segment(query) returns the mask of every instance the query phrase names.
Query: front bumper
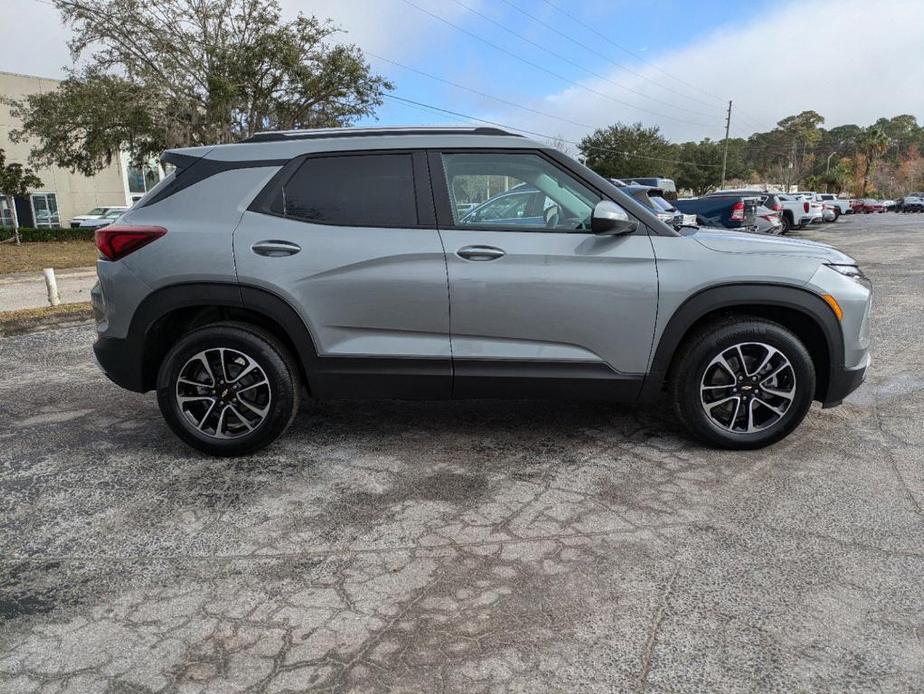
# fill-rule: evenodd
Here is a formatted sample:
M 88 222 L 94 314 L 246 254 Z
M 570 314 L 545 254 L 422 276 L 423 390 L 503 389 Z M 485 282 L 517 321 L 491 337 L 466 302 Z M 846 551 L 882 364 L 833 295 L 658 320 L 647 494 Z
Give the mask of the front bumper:
M 822 405 L 824 409 L 840 405 L 847 396 L 858 388 L 863 382 L 871 360 L 868 355 L 862 366 L 853 369 L 843 368 L 832 372 L 825 399 Z

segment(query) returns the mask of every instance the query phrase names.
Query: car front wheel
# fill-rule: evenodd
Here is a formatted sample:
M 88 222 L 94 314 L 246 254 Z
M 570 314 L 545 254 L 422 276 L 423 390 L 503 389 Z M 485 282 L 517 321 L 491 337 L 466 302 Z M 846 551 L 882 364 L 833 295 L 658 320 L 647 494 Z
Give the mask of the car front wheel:
M 775 443 L 789 434 L 799 425 L 810 407 L 815 391 L 815 369 L 806 348 L 792 332 L 777 323 L 756 317 L 745 317 L 711 325 L 690 337 L 682 347 L 671 376 L 671 392 L 676 414 L 694 436 L 707 443 L 730 449 L 756 449 Z
M 297 411 L 299 390 L 298 371 L 288 350 L 272 335 L 254 326 L 236 323 L 219 323 L 193 330 L 178 341 L 163 360 L 158 375 L 157 388 L 158 404 L 167 423 L 177 436 L 189 445 L 212 455 L 225 456 L 245 455 L 264 447 L 281 435 L 293 420 Z

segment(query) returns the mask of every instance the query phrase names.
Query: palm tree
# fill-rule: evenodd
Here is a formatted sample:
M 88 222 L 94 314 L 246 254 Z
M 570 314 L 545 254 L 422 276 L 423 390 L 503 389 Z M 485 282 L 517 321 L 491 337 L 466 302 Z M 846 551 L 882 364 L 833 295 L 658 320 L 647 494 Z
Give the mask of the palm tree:
M 890 143 L 890 139 L 881 127 L 874 125 L 864 130 L 858 138 L 858 143 L 860 150 L 864 155 L 865 160 L 861 194 L 860 197 L 865 197 L 866 195 L 869 178 L 876 162 L 888 148 Z

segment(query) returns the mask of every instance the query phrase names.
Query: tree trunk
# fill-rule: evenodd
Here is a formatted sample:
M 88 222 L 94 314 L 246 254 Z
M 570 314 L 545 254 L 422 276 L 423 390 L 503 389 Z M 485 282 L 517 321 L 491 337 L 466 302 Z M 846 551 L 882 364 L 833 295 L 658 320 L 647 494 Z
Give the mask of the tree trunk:
M 865 198 L 867 190 L 868 182 L 869 175 L 871 166 L 871 159 L 869 155 L 867 155 L 864 168 L 864 173 L 862 185 L 861 198 Z

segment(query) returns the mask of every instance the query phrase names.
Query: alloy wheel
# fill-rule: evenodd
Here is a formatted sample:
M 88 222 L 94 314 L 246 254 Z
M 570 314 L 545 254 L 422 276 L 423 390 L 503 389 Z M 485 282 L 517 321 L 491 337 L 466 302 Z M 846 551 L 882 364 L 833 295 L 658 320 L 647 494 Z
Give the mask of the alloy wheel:
M 244 436 L 258 428 L 266 419 L 270 408 L 272 393 L 268 377 L 262 367 L 252 358 L 240 351 L 228 348 L 212 348 L 198 352 L 186 362 L 180 371 L 176 382 L 175 397 L 180 411 L 194 429 L 212 438 L 227 439 Z
M 710 361 L 704 372 L 700 386 L 700 400 L 707 416 L 716 427 L 735 434 L 750 434 L 764 430 L 779 422 L 791 407 L 796 394 L 796 376 L 790 360 L 779 350 L 767 344 L 758 342 L 743 342 L 724 349 Z

